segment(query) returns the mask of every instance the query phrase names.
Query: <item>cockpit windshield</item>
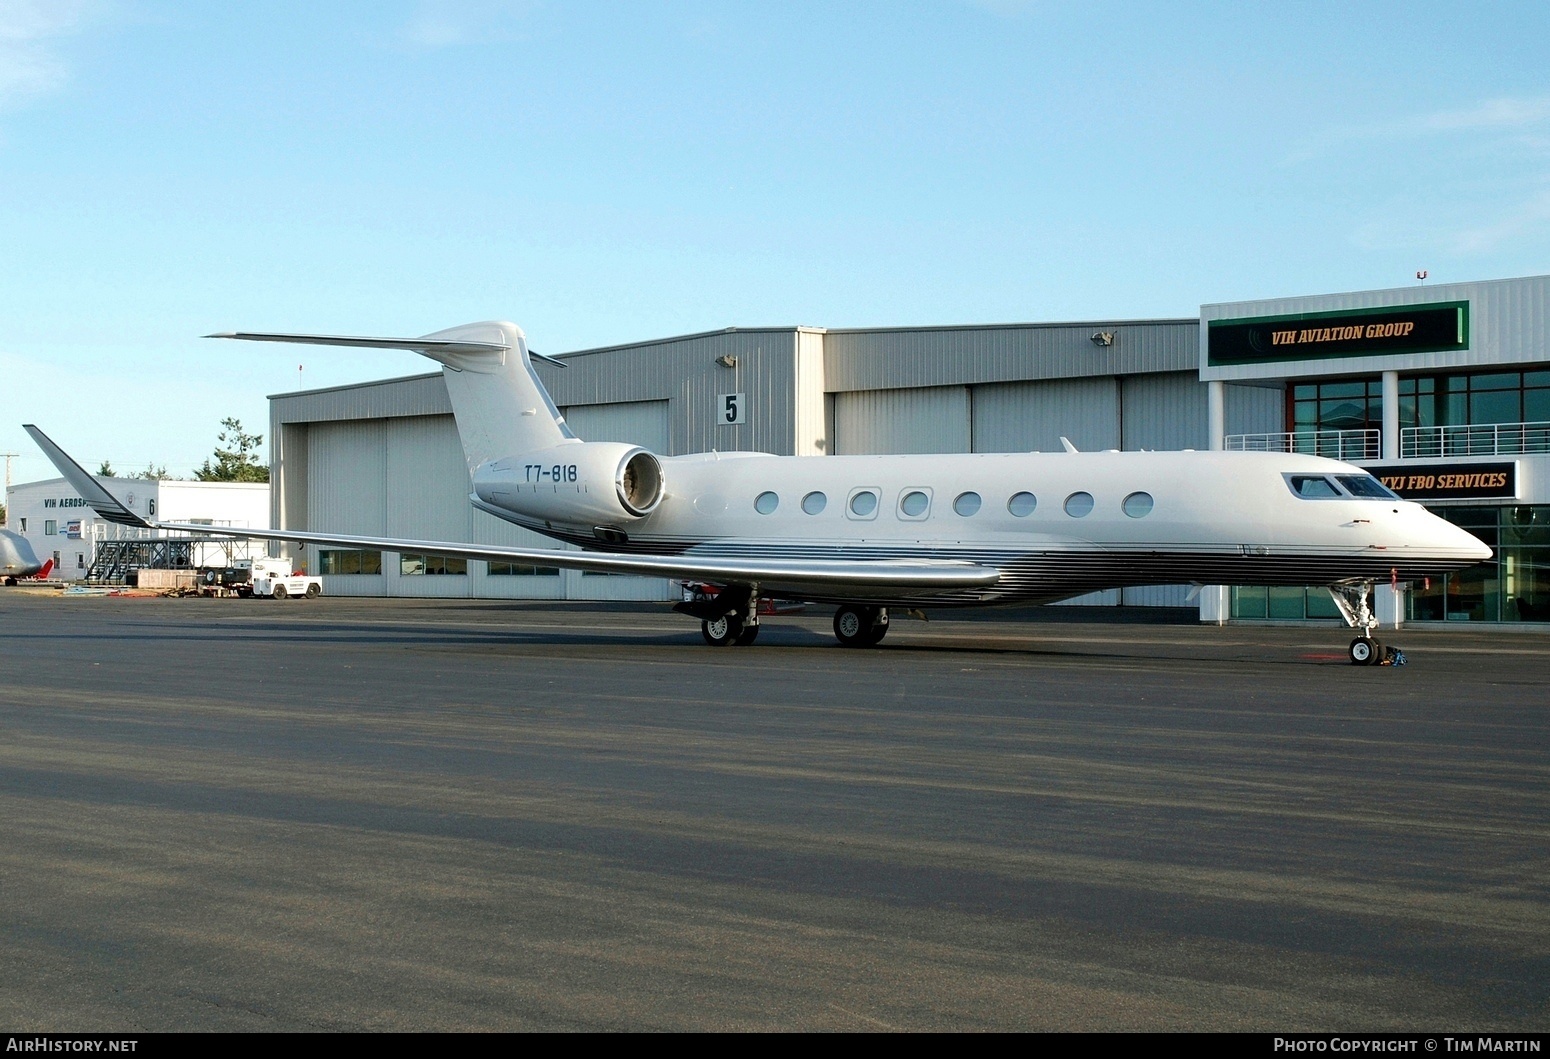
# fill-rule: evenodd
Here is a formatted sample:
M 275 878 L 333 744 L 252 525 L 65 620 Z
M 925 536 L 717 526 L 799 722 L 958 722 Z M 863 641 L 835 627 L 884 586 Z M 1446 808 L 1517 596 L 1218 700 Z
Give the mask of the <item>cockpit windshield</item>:
M 1299 475 L 1293 474 L 1285 477 L 1293 493 L 1302 499 L 1315 499 L 1338 498 L 1342 495 L 1330 479 L 1321 475 Z
M 1386 487 L 1373 475 L 1338 475 L 1338 482 L 1355 497 L 1367 499 L 1398 500 L 1398 496 Z

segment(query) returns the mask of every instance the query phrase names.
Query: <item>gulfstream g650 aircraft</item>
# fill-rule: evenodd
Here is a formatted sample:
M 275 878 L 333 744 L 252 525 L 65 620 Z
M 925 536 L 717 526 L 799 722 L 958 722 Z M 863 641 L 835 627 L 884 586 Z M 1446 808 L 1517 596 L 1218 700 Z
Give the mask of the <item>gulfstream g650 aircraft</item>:
M 583 441 L 571 432 L 534 371 L 522 330 L 508 322 L 468 324 L 417 338 L 376 338 L 232 332 L 209 337 L 412 350 L 441 363 L 466 458 L 475 508 L 586 550 L 581 552 L 351 536 L 298 530 L 244 531 L 243 536 L 677 578 L 722 586 L 713 600 L 680 607 L 701 620 L 704 638 L 713 645 L 754 642 L 760 596 L 837 603 L 835 634 L 847 646 L 875 645 L 888 631 L 888 609 L 1055 601 L 1100 589 L 1155 584 L 1328 585 L 1359 635 L 1352 645 L 1353 662 L 1377 659 L 1369 597 L 1373 580 L 1430 578 L 1481 561 L 1492 553 L 1478 540 L 1389 491 L 1359 467 L 1316 457 L 1265 453 L 1131 452 L 792 457 L 739 453 L 664 457 L 627 444 Z M 34 427 L 27 429 L 103 518 L 145 526 Z M 208 527 L 161 524 L 169 528 L 207 534 Z

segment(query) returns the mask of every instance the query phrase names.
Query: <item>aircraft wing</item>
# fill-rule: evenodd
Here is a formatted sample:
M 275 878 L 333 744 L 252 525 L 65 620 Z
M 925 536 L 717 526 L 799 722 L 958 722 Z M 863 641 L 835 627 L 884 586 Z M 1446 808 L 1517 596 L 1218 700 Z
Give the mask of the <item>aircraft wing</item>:
M 232 537 L 450 556 L 504 562 L 719 583 L 758 583 L 763 591 L 815 592 L 868 594 L 949 592 L 995 585 L 1001 575 L 993 568 L 958 560 L 801 560 L 723 558 L 689 555 L 644 555 L 482 545 L 460 542 L 394 539 L 296 530 L 241 530 L 203 525 L 148 521 L 133 512 L 33 424 L 23 426 L 79 495 L 103 518 L 122 525 L 185 532 L 201 536 Z
M 758 583 L 763 591 L 814 591 L 878 594 L 901 590 L 913 593 L 947 592 L 994 586 L 1001 574 L 994 568 L 959 560 L 800 560 L 724 558 L 693 555 L 646 555 L 470 544 L 465 542 L 394 539 L 296 530 L 213 529 L 209 526 L 158 522 L 155 528 L 223 537 L 248 538 L 365 549 L 450 556 L 500 562 L 719 583 Z

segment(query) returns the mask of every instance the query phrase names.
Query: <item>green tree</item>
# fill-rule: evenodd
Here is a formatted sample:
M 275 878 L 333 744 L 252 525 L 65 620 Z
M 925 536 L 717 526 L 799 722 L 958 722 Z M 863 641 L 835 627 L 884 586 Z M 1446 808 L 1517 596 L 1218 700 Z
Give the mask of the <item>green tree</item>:
M 146 480 L 180 480 L 170 474 L 164 464 L 159 466 L 149 462 L 147 468 L 142 471 L 131 473 L 130 478 Z
M 111 478 L 115 476 L 110 461 L 104 459 L 101 463 L 97 472 L 97 477 Z
M 226 418 L 221 421 L 223 430 L 219 436 L 213 464 L 209 458 L 194 472 L 196 480 L 210 482 L 269 482 L 269 471 L 267 466 L 259 462 L 256 453 L 263 440 L 263 436 L 245 433 L 238 419 Z

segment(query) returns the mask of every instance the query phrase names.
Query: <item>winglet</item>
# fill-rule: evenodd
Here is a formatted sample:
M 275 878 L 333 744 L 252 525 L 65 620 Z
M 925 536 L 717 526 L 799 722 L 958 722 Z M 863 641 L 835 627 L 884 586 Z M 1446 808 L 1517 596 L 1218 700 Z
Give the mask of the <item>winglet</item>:
M 1066 436 L 1061 436 L 1059 439 L 1064 449 L 1068 453 L 1079 453 L 1078 449 Z
M 121 525 L 139 528 L 153 528 L 151 524 L 136 514 L 116 498 L 91 475 L 34 425 L 25 423 L 23 427 L 48 457 L 61 474 L 85 501 L 105 520 Z

